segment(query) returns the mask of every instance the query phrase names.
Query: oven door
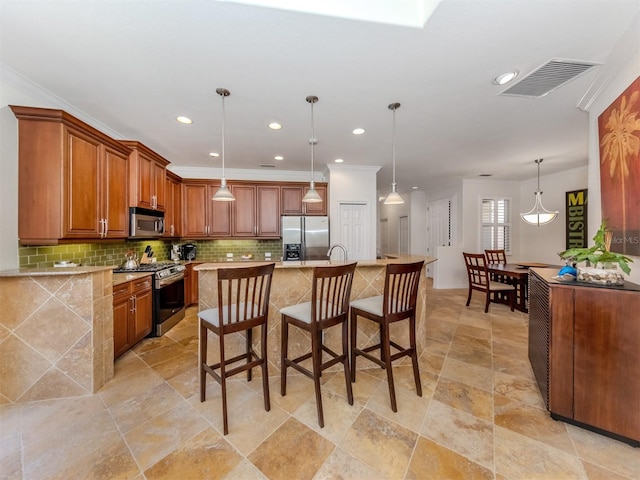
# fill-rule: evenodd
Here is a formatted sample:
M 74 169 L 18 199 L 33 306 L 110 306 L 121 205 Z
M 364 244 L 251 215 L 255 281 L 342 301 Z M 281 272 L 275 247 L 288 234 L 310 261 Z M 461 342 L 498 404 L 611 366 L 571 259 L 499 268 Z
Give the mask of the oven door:
M 165 333 L 183 318 L 185 314 L 184 293 L 184 278 L 182 275 L 177 279 L 169 283 L 163 281 L 161 285 L 156 284 L 154 294 L 154 328 L 152 333 L 156 336 L 160 336 Z

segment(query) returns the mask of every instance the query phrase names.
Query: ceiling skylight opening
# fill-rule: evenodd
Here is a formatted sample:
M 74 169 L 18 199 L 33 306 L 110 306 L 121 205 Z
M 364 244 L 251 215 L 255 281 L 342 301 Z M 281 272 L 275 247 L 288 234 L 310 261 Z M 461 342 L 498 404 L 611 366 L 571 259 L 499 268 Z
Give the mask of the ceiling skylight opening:
M 282 129 L 282 125 L 280 123 L 276 122 L 273 122 L 269 124 L 268 127 L 273 130 L 278 130 Z
M 179 116 L 175 119 L 179 122 L 185 124 L 191 124 L 193 123 L 191 119 L 185 116 Z
M 361 135 L 365 133 L 365 129 L 361 128 L 357 128 L 352 131 L 352 133 L 355 135 Z
M 494 78 L 493 83 L 496 85 L 504 85 L 515 79 L 518 75 L 518 71 L 517 70 L 513 70 L 513 71 L 506 72 L 501 74 Z

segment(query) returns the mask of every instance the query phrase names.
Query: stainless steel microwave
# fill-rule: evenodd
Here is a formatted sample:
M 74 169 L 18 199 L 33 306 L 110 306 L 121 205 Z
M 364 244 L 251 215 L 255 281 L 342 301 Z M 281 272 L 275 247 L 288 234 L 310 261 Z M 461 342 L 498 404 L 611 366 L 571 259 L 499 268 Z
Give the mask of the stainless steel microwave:
M 137 207 L 130 207 L 130 237 L 143 238 L 148 238 L 161 237 L 164 233 L 164 213 L 153 210 L 150 210 Z

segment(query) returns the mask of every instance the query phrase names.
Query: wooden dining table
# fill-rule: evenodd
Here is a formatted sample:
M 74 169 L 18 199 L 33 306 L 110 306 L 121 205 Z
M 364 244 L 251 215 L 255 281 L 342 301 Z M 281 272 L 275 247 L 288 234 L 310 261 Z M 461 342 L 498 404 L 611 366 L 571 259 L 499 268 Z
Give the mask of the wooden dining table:
M 549 265 L 544 263 L 528 262 L 521 262 L 519 263 L 495 264 L 487 264 L 487 270 L 493 276 L 502 277 L 508 283 L 513 284 L 516 288 L 516 303 L 513 307 L 528 314 L 528 282 L 529 268 L 534 267 L 548 267 Z M 506 297 L 504 302 L 507 303 Z

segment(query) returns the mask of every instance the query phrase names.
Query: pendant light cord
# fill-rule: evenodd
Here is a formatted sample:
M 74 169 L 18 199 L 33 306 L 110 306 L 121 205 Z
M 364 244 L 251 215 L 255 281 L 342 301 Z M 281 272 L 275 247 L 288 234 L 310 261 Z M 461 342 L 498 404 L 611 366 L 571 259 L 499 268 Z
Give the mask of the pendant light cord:
M 225 105 L 225 96 L 226 95 L 222 94 L 222 143 L 222 178 L 225 178 L 225 124 L 226 120 Z
M 311 101 L 311 157 L 311 181 L 315 180 L 314 179 L 314 146 L 315 142 L 314 117 L 314 101 Z
M 393 112 L 393 121 L 392 134 L 393 138 L 392 149 L 392 176 L 393 178 L 392 183 L 395 184 L 396 182 L 395 177 L 396 155 L 396 108 L 394 105 Z

